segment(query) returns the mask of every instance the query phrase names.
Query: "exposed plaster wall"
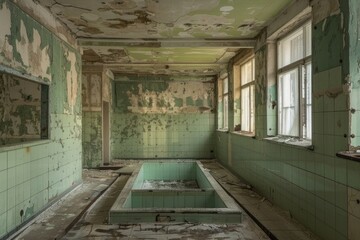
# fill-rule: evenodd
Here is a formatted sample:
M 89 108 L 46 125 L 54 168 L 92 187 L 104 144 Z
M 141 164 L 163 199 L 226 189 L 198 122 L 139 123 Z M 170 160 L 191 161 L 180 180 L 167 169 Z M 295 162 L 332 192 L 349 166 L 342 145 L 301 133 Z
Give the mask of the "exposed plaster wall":
M 325 1 L 319 0 L 312 0 L 310 2 L 313 8 L 313 15 L 312 13 L 313 18 L 312 20 L 314 25 L 315 25 L 321 22 L 330 16 L 340 14 L 340 5 L 339 0 L 329 0 Z
M 29 15 L 38 22 L 44 27 L 52 32 L 56 36 L 65 42 L 72 45 L 72 46 L 76 46 L 76 38 L 70 30 L 56 19 L 55 15 L 52 14 L 49 10 L 38 4 L 38 2 L 32 0 L 26 1 L 18 0 L 14 0 L 17 6 Z
M 144 80 L 131 81 L 131 76 L 129 76 L 130 81 L 115 81 L 113 87 L 113 107 L 114 111 L 111 124 L 112 140 L 112 158 L 211 158 L 213 155 L 213 146 L 212 139 L 215 127 L 214 103 L 214 82 L 188 81 L 164 81 L 145 79 L 150 77 L 144 76 Z
M 10 233 L 23 222 L 28 220 L 64 192 L 81 181 L 81 161 L 82 157 L 81 144 L 81 75 L 80 55 L 76 48 L 60 39 L 21 10 L 10 0 L 0 0 L 0 67 L 2 71 L 19 74 L 49 85 L 49 140 L 39 141 L 0 147 L 0 201 L 1 205 L 0 212 L 0 237 Z M 37 109 L 30 106 L 22 100 L 21 93 L 27 94 L 30 89 L 23 85 L 11 87 L 8 92 L 12 96 L 12 106 L 18 106 L 8 111 L 9 118 L 13 120 L 14 134 L 21 132 L 25 123 L 27 134 L 35 134 L 38 123 L 29 123 L 28 112 Z M 1 97 L 1 106 L 5 105 L 7 100 Z M 38 93 L 31 93 L 35 103 Z M 24 5 L 32 1 L 19 1 Z M 2 85 L 6 82 L 1 79 Z M 6 126 L 12 126 L 7 122 Z M 23 108 L 23 112 L 18 109 Z
M 255 127 L 256 125 L 255 133 L 258 138 L 263 138 L 267 136 L 266 125 L 267 127 L 267 118 L 266 114 L 267 100 L 267 91 L 268 87 L 267 80 L 267 52 L 268 50 L 266 46 L 263 46 L 255 52 L 255 110 Z
M 102 73 L 100 72 L 93 73 L 83 72 L 82 91 L 82 103 L 83 111 L 101 111 L 101 103 L 102 77 Z
M 37 24 L 27 23 L 25 27 L 24 19 L 26 18 L 25 13 L 20 13 L 18 17 L 11 13 L 14 9 L 13 4 L 10 4 L 6 1 L 1 1 L 0 4 L 1 32 L 0 48 L 1 50 L 0 59 L 3 65 L 18 69 L 20 71 L 30 73 L 34 76 L 46 79 L 46 80 L 51 81 L 50 71 L 49 70 L 50 66 L 49 51 L 49 40 L 40 36 L 40 32 L 42 32 L 42 27 L 37 28 L 33 26 Z M 17 27 L 13 27 L 16 23 Z
M 83 104 L 82 135 L 83 159 L 83 165 L 90 168 L 97 167 L 101 165 L 102 155 L 102 116 L 101 112 L 102 108 L 102 86 L 103 74 L 101 70 L 97 72 L 83 72 L 82 93 Z
M 83 165 L 88 168 L 99 167 L 102 163 L 102 146 L 103 142 L 102 135 L 103 128 L 102 127 L 103 120 L 102 119 L 102 107 L 103 101 L 109 102 L 111 107 L 112 94 L 111 96 L 112 87 L 111 82 L 114 77 L 113 73 L 107 69 L 100 68 L 96 70 L 85 67 L 83 74 L 82 89 L 83 123 L 82 127 L 83 153 Z

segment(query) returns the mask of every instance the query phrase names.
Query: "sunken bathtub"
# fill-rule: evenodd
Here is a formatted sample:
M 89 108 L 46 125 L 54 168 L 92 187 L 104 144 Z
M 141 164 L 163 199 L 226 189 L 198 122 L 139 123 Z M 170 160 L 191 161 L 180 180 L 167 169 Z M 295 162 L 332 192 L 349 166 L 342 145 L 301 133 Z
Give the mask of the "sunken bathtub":
M 236 203 L 223 189 L 215 180 L 208 171 L 205 171 L 200 161 L 169 161 L 154 161 L 144 162 L 135 169 L 121 193 L 110 210 L 109 215 L 109 222 L 112 224 L 124 224 L 146 222 L 188 222 L 211 223 L 240 223 L 242 214 L 240 207 Z

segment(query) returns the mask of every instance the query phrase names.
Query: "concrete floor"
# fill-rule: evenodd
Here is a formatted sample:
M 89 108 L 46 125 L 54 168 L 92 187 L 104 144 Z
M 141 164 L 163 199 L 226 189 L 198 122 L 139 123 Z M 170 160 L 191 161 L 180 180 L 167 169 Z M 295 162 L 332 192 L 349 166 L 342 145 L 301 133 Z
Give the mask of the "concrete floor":
M 245 210 L 242 224 L 210 224 L 188 223 L 142 223 L 127 225 L 111 225 L 107 223 L 108 212 L 119 193 L 126 183 L 130 173 L 137 161 L 115 161 L 115 166 L 124 167 L 119 170 L 83 170 L 83 184 L 64 197 L 43 213 L 28 227 L 14 239 L 248 239 L 284 239 L 288 240 L 307 239 L 319 239 L 293 219 L 290 214 L 274 206 L 264 198 L 256 193 L 247 185 L 214 161 L 203 161 L 203 165 L 214 177 L 236 200 Z

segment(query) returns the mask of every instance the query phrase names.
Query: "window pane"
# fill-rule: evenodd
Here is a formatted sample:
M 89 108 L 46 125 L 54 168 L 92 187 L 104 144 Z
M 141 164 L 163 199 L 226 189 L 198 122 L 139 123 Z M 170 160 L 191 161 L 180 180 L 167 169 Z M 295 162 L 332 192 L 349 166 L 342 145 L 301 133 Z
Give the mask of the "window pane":
M 249 61 L 242 65 L 241 66 L 241 85 L 244 85 L 254 80 L 253 77 L 254 73 L 253 75 L 253 59 Z
M 222 100 L 223 94 L 223 81 L 219 79 L 218 82 L 218 106 L 217 104 L 218 110 L 218 127 L 219 129 L 223 128 L 223 98 Z
M 250 121 L 251 127 L 250 131 L 253 132 L 254 132 L 255 128 L 255 87 L 256 86 L 252 85 L 250 87 L 251 104 L 250 105 L 251 109 L 250 107 Z
M 310 139 L 313 137 L 311 136 L 312 130 L 312 115 L 311 111 L 312 107 L 312 97 L 311 92 L 312 94 L 311 84 L 312 80 L 311 69 L 311 63 L 310 63 L 306 65 L 305 69 L 306 73 L 305 77 L 306 83 L 306 123 L 305 121 L 306 129 L 306 135 L 303 137 L 305 138 Z
M 279 91 L 278 89 L 279 95 L 279 134 L 291 136 L 299 136 L 299 96 L 298 75 L 298 71 L 299 70 L 295 69 L 290 71 L 279 76 Z
M 224 107 L 223 111 L 224 117 L 224 121 L 223 125 L 226 130 L 228 127 L 228 95 L 225 95 L 224 98 Z
M 280 41 L 279 40 L 278 53 L 279 58 L 278 61 L 278 68 L 281 68 L 303 58 L 304 53 L 303 46 L 304 46 L 303 41 L 303 28 L 300 28 L 300 29 L 293 33 L 291 35 Z
M 244 131 L 250 131 L 250 91 L 250 87 L 246 87 L 241 90 L 241 130 Z

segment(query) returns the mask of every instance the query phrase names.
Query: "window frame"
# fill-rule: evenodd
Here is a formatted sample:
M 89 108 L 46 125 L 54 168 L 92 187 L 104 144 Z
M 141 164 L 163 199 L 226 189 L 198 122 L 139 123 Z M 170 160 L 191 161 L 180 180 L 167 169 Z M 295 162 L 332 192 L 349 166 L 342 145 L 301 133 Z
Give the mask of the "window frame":
M 250 98 L 249 103 L 248 122 L 249 120 L 249 131 L 245 130 L 242 129 L 243 124 L 242 119 L 243 110 L 241 108 L 240 114 L 240 118 L 241 128 L 240 132 L 248 134 L 255 134 L 255 56 L 251 56 L 247 61 L 243 62 L 240 66 L 240 98 L 242 98 L 242 90 L 248 88 L 249 88 L 249 94 Z M 251 63 L 251 81 L 248 82 L 243 84 L 242 71 L 242 67 L 249 63 L 250 61 Z M 240 99 L 241 105 L 243 104 L 242 99 Z M 252 117 L 251 111 L 253 111 L 253 115 Z M 253 98 L 250 97 L 253 96 Z
M 223 92 L 222 93 L 223 111 L 223 124 L 222 129 L 227 130 L 228 128 L 228 119 L 229 113 L 228 115 L 229 105 L 229 84 L 228 77 L 226 77 L 222 79 L 222 88 Z M 226 102 L 225 100 L 226 98 Z
M 239 122 L 240 129 L 237 129 L 237 126 L 235 126 L 234 132 L 244 135 L 254 136 L 256 127 L 255 122 L 255 114 L 256 116 L 255 109 L 255 56 L 252 52 L 247 54 L 241 59 L 234 64 L 234 102 L 236 97 L 238 94 L 240 103 L 239 110 L 239 114 L 234 115 L 234 123 Z M 242 114 L 243 116 L 242 103 L 243 105 L 242 98 L 242 90 L 248 88 L 249 88 L 249 96 L 253 95 L 253 99 L 249 99 L 249 111 L 248 115 L 249 119 L 249 131 L 243 129 Z M 242 73 L 242 67 L 249 63 L 250 61 L 252 65 L 251 68 L 251 78 L 252 80 L 243 84 Z M 253 116 L 252 118 L 251 110 L 253 110 Z M 253 92 L 251 95 L 251 90 Z
M 276 64 L 276 69 L 277 97 L 278 104 L 277 113 L 277 123 L 278 135 L 281 136 L 302 139 L 311 141 L 312 137 L 312 131 L 309 136 L 305 135 L 310 124 L 310 129 L 312 129 L 312 115 L 309 122 L 307 122 L 307 107 L 308 105 L 312 106 L 312 95 L 310 98 L 310 104 L 308 104 L 307 99 L 308 95 L 307 94 L 306 88 L 308 80 L 307 75 L 306 67 L 308 64 L 312 65 L 312 57 L 311 40 L 310 43 L 310 53 L 307 57 L 307 33 L 306 29 L 309 24 L 310 26 L 310 32 L 312 21 L 310 20 L 306 20 L 296 27 L 281 37 L 276 40 L 277 44 L 276 45 L 277 48 L 276 53 L 277 59 Z M 287 73 L 296 70 L 298 79 L 297 85 L 298 93 L 297 91 L 298 99 L 297 103 L 298 107 L 298 114 L 299 118 L 297 123 L 298 129 L 296 137 L 293 135 L 281 134 L 280 131 L 282 129 L 281 125 L 280 106 L 280 100 L 279 100 L 282 95 L 280 89 L 280 76 Z M 279 68 L 280 59 L 279 58 L 283 56 L 283 53 L 280 54 L 280 43 L 302 28 L 303 34 L 303 57 L 293 62 Z M 312 71 L 310 66 L 310 94 L 311 96 L 312 80 Z M 302 87 L 305 86 L 305 89 Z
M 221 127 L 218 123 L 218 130 L 228 130 L 228 121 L 229 113 L 228 115 L 229 99 L 229 84 L 228 77 L 223 77 L 218 79 L 218 107 L 220 106 L 219 99 L 221 99 L 222 110 L 222 117 L 221 115 L 222 122 Z M 227 98 L 227 102 L 225 102 L 225 98 Z M 221 84 L 221 89 L 220 87 Z M 219 115 L 219 110 L 218 113 Z

